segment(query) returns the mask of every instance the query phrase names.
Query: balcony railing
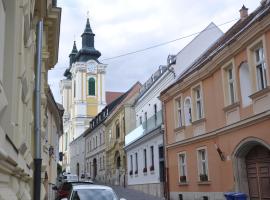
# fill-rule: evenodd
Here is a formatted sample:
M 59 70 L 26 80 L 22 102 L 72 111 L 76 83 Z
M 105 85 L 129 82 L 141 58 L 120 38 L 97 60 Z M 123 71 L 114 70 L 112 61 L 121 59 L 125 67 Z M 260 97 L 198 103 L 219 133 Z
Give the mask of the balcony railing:
M 162 110 L 161 110 L 158 112 L 140 125 L 140 126 L 137 127 L 125 136 L 125 145 L 127 145 L 131 143 L 144 135 L 149 133 L 160 126 L 162 123 Z
M 146 134 L 150 132 L 162 124 L 162 110 L 161 110 L 154 115 L 145 121 L 144 121 L 142 125 L 144 130 L 144 134 Z

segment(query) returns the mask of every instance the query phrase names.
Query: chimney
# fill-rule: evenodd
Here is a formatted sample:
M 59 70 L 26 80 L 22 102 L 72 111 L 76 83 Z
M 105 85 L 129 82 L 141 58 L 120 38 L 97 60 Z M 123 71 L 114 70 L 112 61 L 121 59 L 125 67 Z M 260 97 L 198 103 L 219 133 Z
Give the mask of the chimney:
M 248 17 L 248 8 L 247 8 L 243 5 L 241 9 L 239 10 L 240 14 L 240 18 L 242 21 Z

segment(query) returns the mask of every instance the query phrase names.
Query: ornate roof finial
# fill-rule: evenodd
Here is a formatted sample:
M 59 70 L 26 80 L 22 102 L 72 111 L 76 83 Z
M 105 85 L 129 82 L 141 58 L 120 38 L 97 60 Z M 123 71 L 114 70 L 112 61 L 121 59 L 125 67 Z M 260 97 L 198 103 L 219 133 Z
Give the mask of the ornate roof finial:
M 89 18 L 90 14 L 88 13 L 90 13 L 88 9 L 87 14 L 87 18 Z

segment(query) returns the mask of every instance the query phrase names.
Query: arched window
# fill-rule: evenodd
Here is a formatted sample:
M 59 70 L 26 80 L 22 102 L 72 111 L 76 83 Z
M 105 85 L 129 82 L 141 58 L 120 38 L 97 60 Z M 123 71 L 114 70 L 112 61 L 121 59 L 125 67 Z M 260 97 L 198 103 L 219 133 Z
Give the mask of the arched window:
M 185 125 L 187 126 L 191 124 L 192 120 L 192 115 L 191 106 L 191 102 L 190 97 L 188 97 L 185 99 L 184 106 L 185 121 Z
M 95 96 L 95 79 L 91 77 L 91 78 L 88 79 L 88 95 Z
M 116 134 L 116 138 L 119 138 L 120 136 L 120 127 L 119 122 L 116 122 L 115 129 Z
M 251 98 L 250 100 L 249 95 L 251 95 L 251 87 L 250 76 L 249 67 L 247 63 L 246 62 L 242 63 L 239 69 L 240 83 L 241 95 L 243 108 L 251 103 Z

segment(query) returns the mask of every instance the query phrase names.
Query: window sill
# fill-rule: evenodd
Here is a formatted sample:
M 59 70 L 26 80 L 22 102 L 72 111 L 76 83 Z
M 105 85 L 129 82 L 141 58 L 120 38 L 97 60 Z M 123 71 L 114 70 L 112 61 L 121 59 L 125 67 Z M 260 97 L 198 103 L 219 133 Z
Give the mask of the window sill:
M 233 103 L 223 108 L 223 111 L 226 112 L 240 106 L 240 102 L 239 101 L 234 103 Z
M 251 99 L 255 99 L 264 95 L 268 93 L 269 91 L 270 93 L 270 86 L 267 86 L 267 87 L 254 93 L 249 96 Z
M 180 182 L 179 181 L 178 186 L 188 186 L 190 184 L 187 182 Z
M 207 180 L 209 181 L 199 181 L 197 182 L 199 186 L 200 185 L 210 185 L 211 183 L 211 181 Z
M 149 174 L 155 174 L 155 171 L 153 170 L 149 172 L 151 173 Z
M 195 125 L 206 121 L 206 118 L 204 116 L 203 118 L 193 121 L 192 120 L 192 125 Z
M 182 127 L 178 127 L 174 129 L 174 132 L 178 132 L 186 128 L 184 127 L 186 126 L 180 126 Z

